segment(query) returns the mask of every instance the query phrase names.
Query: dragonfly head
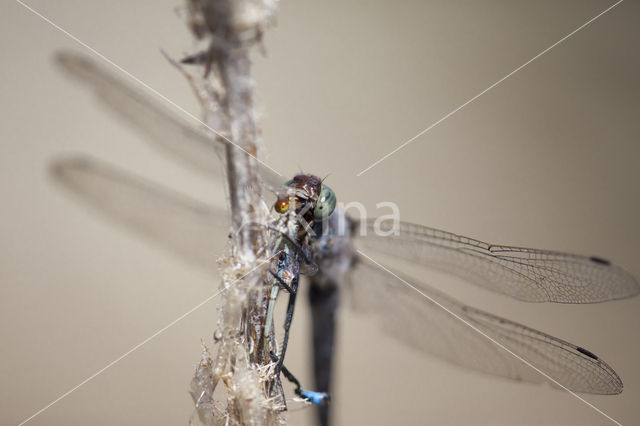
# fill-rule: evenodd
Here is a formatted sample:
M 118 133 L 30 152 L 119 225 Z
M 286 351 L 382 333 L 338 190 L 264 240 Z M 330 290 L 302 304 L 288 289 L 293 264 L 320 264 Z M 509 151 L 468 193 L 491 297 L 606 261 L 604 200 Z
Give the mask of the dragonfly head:
M 285 194 L 278 197 L 274 205 L 275 212 L 282 214 L 292 211 L 301 216 L 309 223 L 316 221 L 321 221 L 329 217 L 335 209 L 336 203 L 336 197 L 334 192 L 328 186 L 323 184 L 321 179 L 313 175 L 304 174 L 300 174 L 285 183 L 287 190 Z

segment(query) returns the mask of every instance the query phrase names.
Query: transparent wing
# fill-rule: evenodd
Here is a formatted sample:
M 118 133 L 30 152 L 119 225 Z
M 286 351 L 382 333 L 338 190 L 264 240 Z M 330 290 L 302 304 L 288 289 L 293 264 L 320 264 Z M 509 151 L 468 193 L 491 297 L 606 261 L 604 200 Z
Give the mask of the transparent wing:
M 494 291 L 525 301 L 533 302 L 590 303 L 630 297 L 640 293 L 640 285 L 636 279 L 624 270 L 601 258 L 575 255 L 551 251 L 496 245 L 427 227 L 401 222 L 396 235 L 381 236 L 380 230 L 388 233 L 391 229 L 389 223 L 383 224 L 377 231 L 371 219 L 365 223 L 367 230 L 366 235 L 355 236 L 356 245 L 366 250 L 372 250 L 447 272 Z
M 124 121 L 143 133 L 154 144 L 200 170 L 219 176 L 220 160 L 225 158 L 224 149 L 229 142 L 205 128 L 201 129 L 195 127 L 178 115 L 172 112 L 155 97 L 149 95 L 85 56 L 69 52 L 57 52 L 55 59 L 58 66 L 93 89 L 97 97 Z M 285 179 L 260 162 L 260 173 L 265 184 L 271 188 L 280 188 Z
M 417 289 L 412 289 L 400 279 L 364 259 L 360 258 L 350 275 L 350 282 L 353 293 L 353 304 L 361 311 L 375 313 L 382 324 L 382 328 L 396 338 L 410 345 L 454 364 L 474 370 L 520 381 L 555 384 L 468 325 L 473 326 L 538 368 L 559 383 L 572 391 L 597 394 L 619 394 L 623 388 L 622 381 L 612 368 L 589 351 L 562 340 L 525 326 L 465 305 L 437 291 L 423 283 L 405 277 L 401 278 Z M 433 302 L 430 297 L 444 306 L 447 310 Z
M 96 209 L 98 212 L 154 242 L 174 252 L 190 262 L 211 272 L 217 274 L 215 259 L 222 253 L 230 229 L 227 215 L 225 211 L 189 198 L 140 178 L 124 172 L 103 162 L 85 157 L 75 157 L 58 161 L 51 167 L 54 181 L 69 190 Z

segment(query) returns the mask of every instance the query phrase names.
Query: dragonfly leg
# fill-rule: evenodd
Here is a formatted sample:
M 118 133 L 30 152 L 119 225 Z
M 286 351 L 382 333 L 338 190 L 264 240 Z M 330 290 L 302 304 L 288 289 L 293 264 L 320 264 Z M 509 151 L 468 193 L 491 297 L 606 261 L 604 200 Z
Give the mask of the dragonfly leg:
M 266 320 L 265 335 L 269 335 L 271 331 L 271 326 L 275 304 L 278 294 L 280 288 L 284 288 L 290 295 L 294 294 L 297 290 L 288 285 L 277 273 L 270 269 L 269 271 L 276 281 L 277 286 L 273 287 L 270 295 L 269 296 L 269 301 Z M 284 328 L 288 331 L 288 327 L 286 323 Z M 288 332 L 284 338 L 288 340 Z M 289 316 L 287 313 L 287 318 L 290 324 Z
M 324 392 L 315 392 L 302 389 L 299 382 L 283 364 L 284 359 L 288 343 L 290 327 L 292 322 L 298 286 L 298 276 L 292 282 L 287 309 L 286 317 L 284 326 L 285 332 L 282 349 L 280 357 L 277 357 L 272 351 L 270 354 L 271 358 L 277 363 L 276 374 L 283 373 L 287 379 L 293 382 L 296 386 L 296 394 L 314 404 L 321 404 L 324 402 L 329 401 L 329 394 Z
M 294 291 L 292 287 L 288 285 L 285 281 L 272 270 L 270 270 L 271 275 L 275 278 L 277 283 L 280 287 L 284 289 L 291 295 Z
M 329 393 L 324 392 L 320 392 L 310 391 L 302 389 L 301 385 L 298 379 L 283 365 L 281 365 L 281 373 L 296 387 L 294 391 L 297 395 L 316 405 L 330 402 L 331 398 Z M 269 354 L 274 362 L 280 362 L 280 359 L 272 352 Z
M 285 320 L 284 328 L 285 332 L 283 340 L 282 349 L 277 369 L 278 373 L 281 371 L 283 362 L 288 344 L 289 334 L 295 306 L 295 301 L 297 293 L 298 283 L 298 276 L 292 282 L 291 291 L 289 295 L 289 298 Z
M 310 250 L 292 238 L 280 229 L 274 227 L 256 223 L 247 223 L 243 225 L 257 230 L 264 230 L 274 232 L 276 233 L 288 242 L 288 246 L 293 248 L 303 259 L 304 263 L 308 264 L 312 264 L 312 259 Z

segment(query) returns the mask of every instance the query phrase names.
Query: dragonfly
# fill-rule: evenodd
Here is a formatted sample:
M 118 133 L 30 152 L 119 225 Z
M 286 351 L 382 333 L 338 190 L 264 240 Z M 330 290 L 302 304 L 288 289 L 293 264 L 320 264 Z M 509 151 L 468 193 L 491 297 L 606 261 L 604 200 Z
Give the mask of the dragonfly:
M 582 393 L 619 395 L 623 389 L 622 379 L 608 364 L 590 350 L 516 322 L 464 304 L 425 283 L 381 265 L 368 255 L 374 253 L 442 271 L 494 292 L 526 302 L 547 302 L 573 304 L 595 303 L 632 297 L 640 293 L 640 284 L 634 276 L 604 258 L 494 244 L 420 225 L 401 222 L 393 224 L 349 217 L 344 210 L 336 206 L 336 195 L 322 180 L 311 174 L 299 174 L 287 181 L 263 165 L 259 170 L 266 194 L 274 193 L 269 234 L 273 236 L 272 252 L 284 250 L 270 267 L 270 310 L 281 292 L 289 294 L 284 338 L 280 350 L 271 354 L 283 374 L 296 384 L 296 394 L 318 404 L 318 424 L 329 424 L 329 405 L 325 403 L 331 389 L 337 309 L 346 292 L 350 292 L 356 310 L 383 317 L 384 330 L 397 339 L 424 352 L 464 368 L 518 381 L 545 383 Z M 223 241 L 230 228 L 226 209 L 198 201 L 102 161 L 83 155 L 57 161 L 52 167 L 54 180 L 116 222 L 171 250 L 193 264 L 215 273 L 212 257 L 217 234 Z M 92 89 L 99 100 L 156 146 L 194 167 L 217 177 L 216 166 L 228 142 L 194 126 L 151 97 L 88 58 L 74 53 L 59 53 L 55 61 L 66 72 Z M 300 276 L 306 275 L 311 312 L 315 391 L 305 391 L 283 363 Z M 271 316 L 265 324 L 273 328 Z M 545 374 L 530 368 L 528 362 Z

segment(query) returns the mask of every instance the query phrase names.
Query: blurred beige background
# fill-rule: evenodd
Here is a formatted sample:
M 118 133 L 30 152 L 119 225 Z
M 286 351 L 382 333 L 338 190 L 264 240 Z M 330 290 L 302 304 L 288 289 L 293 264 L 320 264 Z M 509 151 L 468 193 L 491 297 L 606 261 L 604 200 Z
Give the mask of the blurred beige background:
M 640 3 L 626 1 L 361 177 L 355 174 L 611 5 L 610 1 L 529 1 L 282 2 L 277 27 L 266 35 L 267 58 L 256 55 L 256 70 L 268 164 L 289 175 L 301 170 L 329 176 L 329 183 L 343 201 L 361 201 L 375 213 L 375 202 L 394 201 L 400 206 L 403 219 L 494 242 L 605 256 L 640 277 L 640 166 Z M 224 205 L 221 183 L 208 181 L 155 151 L 101 109 L 91 96 L 52 67 L 51 56 L 59 48 L 84 48 L 15 2 L 7 0 L 2 5 L 0 89 L 2 220 L 0 224 L 0 424 L 17 424 L 203 300 L 219 281 L 95 214 L 51 184 L 46 170 L 54 157 L 71 152 L 86 152 L 199 198 Z M 609 424 L 606 418 L 567 393 L 539 386 L 514 383 L 458 369 L 409 349 L 378 331 L 375 322 L 344 310 L 341 319 L 334 410 L 336 424 L 488 424 Z M 200 338 L 210 339 L 217 315 L 213 301 L 33 419 L 29 424 L 185 424 L 194 409 L 187 388 L 200 353 Z M 193 47 L 179 12 L 180 1 L 28 1 L 29 5 L 195 115 L 200 112 L 185 81 L 160 57 L 159 47 L 178 57 Z M 624 379 L 625 393 L 614 397 L 583 396 L 588 401 L 624 425 L 639 423 L 640 377 L 640 298 L 589 306 L 526 305 L 438 275 L 426 274 L 424 279 L 464 301 L 589 348 L 610 363 Z M 289 367 L 309 383 L 306 306 L 299 304 L 287 359 Z M 290 413 L 290 424 L 310 424 L 310 411 Z

